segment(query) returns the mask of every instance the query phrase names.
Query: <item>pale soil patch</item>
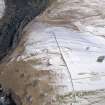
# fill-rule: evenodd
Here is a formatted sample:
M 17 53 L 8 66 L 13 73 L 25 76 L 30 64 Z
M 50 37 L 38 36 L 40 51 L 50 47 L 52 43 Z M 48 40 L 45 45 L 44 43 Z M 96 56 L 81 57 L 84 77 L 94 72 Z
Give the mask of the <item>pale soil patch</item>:
M 47 70 L 43 71 L 41 70 L 37 70 L 33 68 L 32 68 L 31 64 L 33 63 L 37 63 L 37 61 L 31 61 L 27 62 L 20 61 L 18 62 L 11 63 L 5 64 L 1 64 L 0 67 L 0 83 L 5 87 L 13 89 L 16 93 L 18 95 L 21 97 L 23 105 L 29 105 L 27 104 L 36 105 L 43 105 L 43 103 L 46 103 L 46 105 L 50 105 L 48 103 L 52 102 L 50 101 L 52 100 L 46 100 L 48 99 L 52 96 L 53 98 L 54 94 L 54 90 L 53 88 L 55 87 L 52 87 L 48 84 L 51 79 L 53 79 L 52 74 Z

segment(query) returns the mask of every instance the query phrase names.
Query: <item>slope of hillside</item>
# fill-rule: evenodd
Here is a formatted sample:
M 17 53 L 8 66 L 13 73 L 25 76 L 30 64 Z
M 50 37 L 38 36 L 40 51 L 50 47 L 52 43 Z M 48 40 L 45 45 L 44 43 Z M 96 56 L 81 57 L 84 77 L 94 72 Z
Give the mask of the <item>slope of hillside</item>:
M 51 6 L 53 7 L 50 7 L 45 15 L 45 20 L 51 23 L 61 24 L 65 25 L 69 27 L 74 26 L 71 28 L 78 30 L 82 32 L 88 32 L 93 34 L 94 35 L 105 35 L 104 33 L 105 33 L 105 5 L 104 7 L 105 3 L 105 0 L 99 1 L 101 0 L 58 0 L 58 2 L 54 3 L 55 4 Z
M 105 0 L 100 1 L 98 0 L 58 0 L 53 3 L 43 14 L 39 16 L 28 25 L 24 30 L 22 39 L 19 45 L 13 53 L 5 58 L 3 63 L 0 66 L 0 82 L 6 87 L 12 88 L 21 98 L 24 105 L 29 105 L 27 104 L 34 105 L 105 105 L 105 82 L 104 84 L 105 78 L 105 44 L 104 33 L 105 24 L 104 19 L 104 9 Z

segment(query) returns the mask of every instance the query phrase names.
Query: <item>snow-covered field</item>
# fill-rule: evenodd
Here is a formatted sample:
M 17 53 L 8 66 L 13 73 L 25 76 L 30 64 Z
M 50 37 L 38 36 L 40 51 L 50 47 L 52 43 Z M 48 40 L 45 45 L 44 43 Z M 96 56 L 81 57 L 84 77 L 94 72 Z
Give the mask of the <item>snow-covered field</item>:
M 105 105 L 105 49 L 105 37 L 104 39 L 105 31 L 105 18 L 104 20 L 105 15 L 104 10 L 105 12 L 105 0 L 99 1 L 101 0 L 58 0 L 58 2 L 50 7 L 43 15 L 39 17 L 30 24 L 26 28 L 24 32 L 24 39 L 16 50 L 12 55 L 11 64 L 15 61 L 17 64 L 22 61 L 26 64 L 28 63 L 31 67 L 30 71 L 33 70 L 41 72 L 48 72 L 38 77 L 38 81 L 43 81 L 50 87 L 54 87 L 54 94 L 50 95 L 48 92 L 44 91 L 46 96 L 51 97 L 51 103 L 47 105 L 56 105 Z M 43 83 L 42 83 L 39 90 L 42 92 L 43 88 Z M 72 99 L 76 98 L 76 102 L 77 103 L 72 103 Z M 22 70 L 24 71 L 26 68 L 22 64 Z M 40 63 L 35 63 L 37 59 Z M 18 50 L 21 51 L 17 55 Z M 51 73 L 51 77 L 47 74 Z M 15 69 L 14 64 L 12 69 Z M 76 92 L 76 97 L 71 96 L 75 95 Z M 55 103 L 59 101 L 59 104 Z M 40 103 L 37 105 L 42 105 Z M 19 50 L 22 48 L 22 51 Z M 31 90 L 31 88 L 28 89 Z M 21 66 L 20 69 L 21 71 Z M 30 91 L 29 92 L 31 95 Z M 44 105 L 48 104 L 43 104 Z
M 90 34 L 78 33 L 74 31 L 74 32 L 67 28 L 61 27 L 56 27 L 45 24 L 40 23 L 36 23 L 31 27 L 33 28 L 37 31 L 31 31 L 29 35 L 28 40 L 25 44 L 24 60 L 28 60 L 27 57 L 30 59 L 34 59 L 36 58 L 42 60 L 42 64 L 40 65 L 33 65 L 34 68 L 46 69 L 50 69 L 50 68 L 54 70 L 60 74 L 64 73 L 63 78 L 64 84 L 69 85 L 70 83 L 70 78 L 69 78 L 66 66 L 68 66 L 69 71 L 71 74 L 72 80 L 76 91 L 81 90 L 85 90 L 89 91 L 90 90 L 105 89 L 105 59 L 104 61 L 105 53 L 105 39 L 101 37 Z M 98 62 L 97 60 L 101 57 L 103 58 L 102 62 Z M 35 56 L 30 58 L 31 54 Z M 62 52 L 63 58 L 62 60 L 62 58 L 61 54 Z M 66 61 L 66 65 L 65 62 L 63 60 L 63 59 Z M 59 45 L 56 44 L 58 43 Z M 59 48 L 60 45 L 60 50 Z M 60 70 L 55 70 L 58 69 Z
M 54 80 L 47 83 L 51 86 L 55 86 L 55 88 L 56 94 L 63 95 L 63 96 L 76 92 L 76 94 L 79 92 L 83 92 L 78 94 L 78 95 L 85 94 L 82 98 L 77 96 L 76 100 L 79 102 L 73 104 L 80 105 L 99 105 L 105 102 L 101 101 L 97 101 L 99 100 L 103 100 L 104 96 L 105 82 L 105 40 L 103 37 L 97 36 L 87 33 L 83 33 L 74 31 L 68 28 L 62 27 L 58 27 L 44 23 L 38 22 L 34 23 L 34 21 L 29 28 L 27 32 L 29 34 L 27 38 L 28 39 L 24 45 L 25 49 L 21 56 L 18 57 L 17 60 L 18 61 L 22 60 L 26 62 L 37 59 L 42 63 L 35 64 L 31 64 L 31 66 L 35 69 L 44 71 L 47 70 L 50 72 L 54 72 Z M 93 102 L 88 102 L 89 100 Z M 98 91 L 100 92 L 98 94 L 97 90 Z M 88 91 L 89 92 L 91 93 L 89 95 Z M 85 92 L 87 92 L 88 93 L 83 93 Z M 88 97 L 87 98 L 87 99 L 84 98 Z

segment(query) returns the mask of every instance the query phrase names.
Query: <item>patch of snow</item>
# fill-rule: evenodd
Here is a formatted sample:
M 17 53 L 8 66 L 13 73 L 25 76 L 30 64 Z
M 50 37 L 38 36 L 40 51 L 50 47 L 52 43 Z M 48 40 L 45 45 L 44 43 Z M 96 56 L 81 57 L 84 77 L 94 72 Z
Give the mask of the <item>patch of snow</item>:
M 54 34 L 56 37 L 63 54 L 65 60 L 67 64 L 71 74 L 75 90 L 78 91 L 84 90 L 85 91 L 100 89 L 104 89 L 105 87 L 104 79 L 105 75 L 105 60 L 102 61 L 104 62 L 97 62 L 97 58 L 100 56 L 105 56 L 105 39 L 99 36 L 95 36 L 89 33 L 83 34 L 85 33 L 74 32 L 67 28 L 63 27 L 57 27 L 45 24 L 36 23 L 31 27 L 35 27 L 37 24 L 37 28 L 34 28 L 34 30 L 31 30 L 28 40 L 25 44 L 25 48 L 24 55 L 26 58 L 27 60 L 27 57 L 33 55 L 32 59 L 39 59 L 41 62 L 41 64 L 35 65 L 31 65 L 35 68 L 42 70 L 51 70 L 55 72 L 58 77 L 56 80 L 58 82 L 53 84 L 59 84 L 65 91 L 63 92 L 67 92 L 72 91 L 72 87 L 69 74 L 68 75 L 67 69 L 63 60 L 57 44 L 55 39 L 54 38 Z

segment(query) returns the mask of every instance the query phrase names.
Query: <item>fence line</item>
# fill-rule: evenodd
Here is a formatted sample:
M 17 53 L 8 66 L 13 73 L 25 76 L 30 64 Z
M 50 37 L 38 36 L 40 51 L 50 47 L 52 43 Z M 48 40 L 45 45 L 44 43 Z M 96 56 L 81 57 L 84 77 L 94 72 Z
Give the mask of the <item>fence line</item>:
M 50 32 L 53 36 L 56 42 L 58 49 L 59 47 L 60 54 L 67 69 L 67 73 L 68 72 L 71 83 L 72 87 L 72 94 L 73 102 L 76 102 L 76 93 L 74 87 L 72 76 L 70 70 L 70 69 L 67 62 L 66 61 L 65 56 L 63 52 L 61 47 L 60 46 L 56 36 L 54 32 Z

